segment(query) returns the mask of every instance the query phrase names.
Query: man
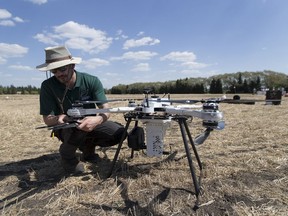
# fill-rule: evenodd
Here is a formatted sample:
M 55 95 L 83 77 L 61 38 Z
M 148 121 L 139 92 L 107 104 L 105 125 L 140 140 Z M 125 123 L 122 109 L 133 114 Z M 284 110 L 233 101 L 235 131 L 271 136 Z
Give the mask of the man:
M 52 126 L 69 122 L 69 118 L 66 114 L 68 109 L 72 107 L 72 104 L 76 101 L 107 101 L 101 81 L 97 77 L 84 73 L 79 72 L 75 70 L 75 64 L 81 63 L 81 58 L 76 57 L 72 57 L 68 49 L 64 46 L 58 46 L 56 47 L 49 47 L 45 49 L 46 58 L 46 62 L 36 67 L 39 71 L 49 71 L 55 75 L 42 82 L 40 96 L 40 112 L 46 125 Z M 97 158 L 97 154 L 95 154 L 95 146 L 110 146 L 119 143 L 125 130 L 123 126 L 117 123 L 110 121 L 106 121 L 110 118 L 110 113 L 101 113 L 95 116 L 88 116 L 77 121 L 77 127 L 71 128 L 67 128 L 54 131 L 56 136 L 62 141 L 59 151 L 61 156 L 61 162 L 64 169 L 67 173 L 79 173 L 84 172 L 84 164 L 80 162 L 76 156 L 76 152 L 78 148 L 82 151 L 82 158 L 86 161 L 90 161 L 94 162 Z M 98 108 L 109 108 L 109 104 L 104 102 L 96 104 Z

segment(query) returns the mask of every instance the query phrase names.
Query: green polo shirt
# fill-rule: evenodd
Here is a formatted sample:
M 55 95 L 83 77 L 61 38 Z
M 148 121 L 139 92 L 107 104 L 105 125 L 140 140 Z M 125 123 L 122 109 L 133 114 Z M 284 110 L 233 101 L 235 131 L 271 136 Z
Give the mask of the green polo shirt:
M 58 81 L 54 76 L 42 82 L 41 86 L 40 97 L 40 114 L 43 115 L 50 115 L 48 114 L 57 115 L 62 114 L 59 102 L 63 101 L 64 114 L 70 108 L 71 108 L 73 103 L 78 100 L 82 101 L 86 101 L 93 100 L 102 101 L 107 100 L 102 83 L 98 78 L 98 77 L 90 75 L 86 73 L 78 72 L 76 70 L 76 83 L 73 89 L 67 91 L 66 95 L 64 95 L 65 91 L 65 85 Z

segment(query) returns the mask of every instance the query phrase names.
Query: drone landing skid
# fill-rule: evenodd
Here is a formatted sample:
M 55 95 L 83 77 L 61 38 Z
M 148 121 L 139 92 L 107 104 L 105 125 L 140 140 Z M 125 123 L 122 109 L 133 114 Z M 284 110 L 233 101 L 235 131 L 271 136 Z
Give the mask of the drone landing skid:
M 171 120 L 177 121 L 179 125 L 184 145 L 186 154 L 188 161 L 192 179 L 195 189 L 196 201 L 195 205 L 193 209 L 195 210 L 199 208 L 199 199 L 201 183 L 202 173 L 202 164 L 199 156 L 194 142 L 191 135 L 189 128 L 187 124 L 187 117 L 183 116 L 175 116 L 171 119 L 164 119 L 153 121 L 150 119 L 141 119 L 142 122 L 147 125 L 150 124 L 148 128 L 150 128 L 146 133 L 146 137 L 154 140 L 147 141 L 152 143 L 152 145 L 155 141 L 160 142 L 157 146 L 157 149 L 153 149 L 153 144 L 149 151 L 149 148 L 147 144 L 147 152 L 148 156 L 159 156 L 159 154 L 163 152 L 163 149 L 159 148 L 159 146 L 163 145 L 163 139 L 165 131 L 169 124 Z M 122 138 L 119 144 L 113 159 L 112 166 L 108 176 L 109 178 L 112 174 L 117 160 L 124 141 L 126 137 L 126 134 L 123 134 Z M 127 121 L 125 129 L 127 132 L 132 119 L 135 123 L 134 129 L 137 128 L 139 119 L 134 115 L 125 116 Z M 190 142 L 194 154 L 199 168 L 199 177 L 197 178 L 196 172 L 194 167 L 188 142 Z M 159 130 L 160 128 L 162 131 L 162 136 L 153 138 L 153 134 L 156 134 L 155 130 Z M 133 150 L 132 148 L 131 159 L 133 156 Z

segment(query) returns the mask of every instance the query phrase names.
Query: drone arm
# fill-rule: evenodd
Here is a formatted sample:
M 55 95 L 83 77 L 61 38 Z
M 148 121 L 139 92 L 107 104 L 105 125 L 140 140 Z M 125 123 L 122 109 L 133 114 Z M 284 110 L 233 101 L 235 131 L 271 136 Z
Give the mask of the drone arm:
M 177 108 L 166 108 L 166 112 L 170 114 L 178 115 L 189 116 L 204 119 L 202 120 L 216 121 L 220 121 L 222 118 L 223 120 L 223 113 L 218 111 L 216 112 L 209 112 L 201 110 L 193 110 Z
M 119 108 L 115 108 L 97 109 L 91 109 L 75 108 L 69 109 L 67 112 L 68 115 L 75 118 L 80 118 L 86 116 L 92 115 L 96 115 L 100 113 L 123 113 L 135 110 L 135 107 L 117 107 Z

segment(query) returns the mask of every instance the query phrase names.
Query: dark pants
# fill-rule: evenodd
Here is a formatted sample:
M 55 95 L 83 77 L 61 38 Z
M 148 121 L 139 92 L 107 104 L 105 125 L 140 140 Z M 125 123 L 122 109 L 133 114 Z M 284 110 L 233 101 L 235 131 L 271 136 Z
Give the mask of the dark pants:
M 58 137 L 62 142 L 61 146 L 60 146 L 59 150 L 61 157 L 61 159 L 72 166 L 74 166 L 79 162 L 75 154 L 78 147 L 83 153 L 84 158 L 94 154 L 96 146 L 107 147 L 112 146 L 118 144 L 121 140 L 123 133 L 127 133 L 124 127 L 118 123 L 110 121 L 107 121 L 97 126 L 93 131 L 89 132 L 82 131 L 76 128 L 70 128 L 58 130 L 54 132 L 56 137 Z

